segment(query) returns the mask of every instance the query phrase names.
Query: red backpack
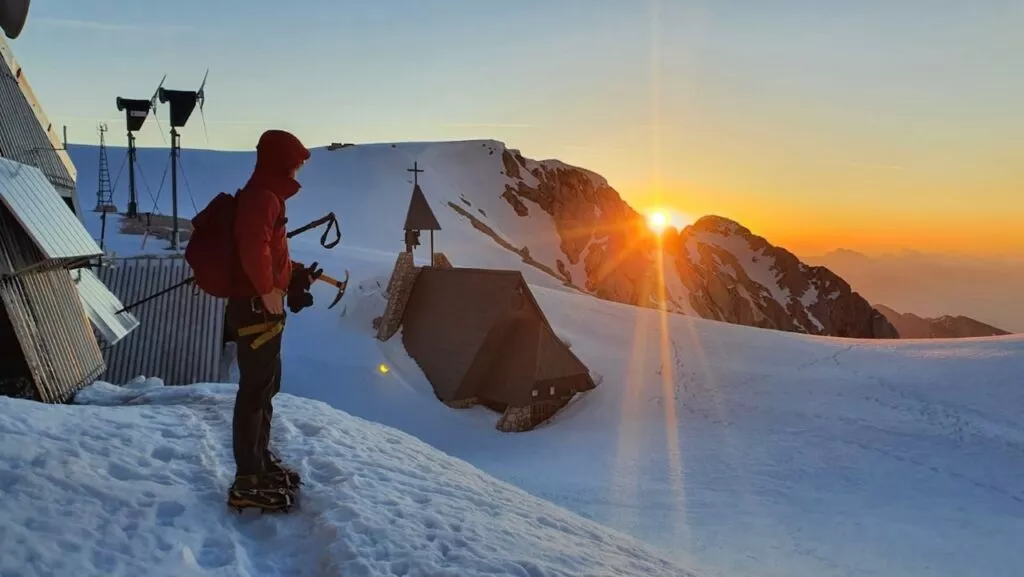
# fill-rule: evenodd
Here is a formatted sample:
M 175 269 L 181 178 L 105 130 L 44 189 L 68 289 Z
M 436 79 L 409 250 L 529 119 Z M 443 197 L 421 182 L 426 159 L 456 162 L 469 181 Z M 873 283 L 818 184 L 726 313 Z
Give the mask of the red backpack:
M 242 270 L 236 247 L 234 232 L 236 196 L 221 192 L 201 211 L 191 220 L 192 231 L 184 252 L 185 259 L 192 268 L 194 282 L 201 290 L 215 297 L 226 298 L 238 295 L 240 280 L 246 278 Z

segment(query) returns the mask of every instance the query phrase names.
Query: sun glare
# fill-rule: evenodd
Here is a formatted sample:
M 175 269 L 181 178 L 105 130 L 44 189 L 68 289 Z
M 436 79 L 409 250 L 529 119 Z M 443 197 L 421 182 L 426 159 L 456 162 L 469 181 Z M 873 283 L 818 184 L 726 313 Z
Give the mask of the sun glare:
M 663 211 L 659 210 L 653 212 L 648 215 L 647 220 L 648 226 L 654 233 L 659 234 L 665 230 L 669 224 L 669 220 L 668 215 Z

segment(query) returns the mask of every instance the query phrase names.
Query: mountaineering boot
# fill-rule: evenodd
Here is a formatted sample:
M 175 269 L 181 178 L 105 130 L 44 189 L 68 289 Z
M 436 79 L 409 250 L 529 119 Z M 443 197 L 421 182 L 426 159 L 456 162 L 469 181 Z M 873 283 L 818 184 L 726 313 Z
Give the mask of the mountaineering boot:
M 273 476 L 275 480 L 280 479 L 283 485 L 290 489 L 297 489 L 302 483 L 301 477 L 298 472 L 284 465 L 280 459 L 272 452 L 268 450 L 265 460 L 265 467 L 269 474 Z
M 294 502 L 293 496 L 289 490 L 274 485 L 267 476 L 248 475 L 246 476 L 238 476 L 229 490 L 228 505 L 241 512 L 244 508 L 258 508 L 265 512 L 286 512 L 290 509 Z

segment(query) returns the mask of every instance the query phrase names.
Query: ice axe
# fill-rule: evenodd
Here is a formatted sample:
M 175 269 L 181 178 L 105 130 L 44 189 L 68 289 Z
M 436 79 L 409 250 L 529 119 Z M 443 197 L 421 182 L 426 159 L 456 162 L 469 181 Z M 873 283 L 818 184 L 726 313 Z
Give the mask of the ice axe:
M 329 310 L 339 303 L 346 291 L 349 278 L 349 272 L 346 268 L 344 280 L 340 281 L 320 272 L 314 279 L 314 280 L 327 283 L 337 288 L 338 292 L 334 299 L 328 307 Z
M 343 297 L 346 291 L 349 278 L 349 272 L 346 268 L 344 280 L 338 280 L 328 275 L 324 274 L 323 269 L 317 267 L 318 262 L 315 262 L 308 268 L 310 279 L 314 282 L 318 281 L 326 283 L 337 288 L 339 291 L 328 307 L 330 309 L 337 305 Z

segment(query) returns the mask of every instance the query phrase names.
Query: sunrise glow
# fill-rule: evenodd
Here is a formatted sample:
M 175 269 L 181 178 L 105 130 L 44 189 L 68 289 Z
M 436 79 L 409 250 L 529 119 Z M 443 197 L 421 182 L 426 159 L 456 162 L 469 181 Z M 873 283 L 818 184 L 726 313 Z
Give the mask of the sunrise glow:
M 669 217 L 664 211 L 655 211 L 649 214 L 647 218 L 647 222 L 649 227 L 654 233 L 659 234 L 669 225 Z

